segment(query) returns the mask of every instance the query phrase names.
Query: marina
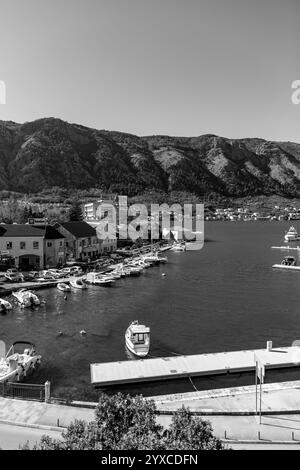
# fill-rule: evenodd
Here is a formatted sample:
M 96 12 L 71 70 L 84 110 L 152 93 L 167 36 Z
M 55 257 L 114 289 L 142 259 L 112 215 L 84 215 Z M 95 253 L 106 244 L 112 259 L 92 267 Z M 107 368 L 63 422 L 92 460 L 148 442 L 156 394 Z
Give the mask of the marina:
M 291 270 L 282 275 L 270 266 L 278 261 L 278 252 L 268 249 L 282 238 L 286 224 L 265 222 L 244 224 L 235 224 L 220 222 L 206 222 L 206 243 L 202 250 L 178 253 L 167 251 L 168 263 L 149 264 L 137 257 L 132 266 L 132 256 L 124 258 L 129 266 L 123 272 L 119 260 L 91 277 L 104 276 L 112 281 L 108 287 L 90 284 L 87 289 L 74 289 L 70 292 L 61 291 L 55 287 L 60 282 L 70 283 L 70 276 L 53 281 L 15 284 L 3 283 L 8 292 L 0 295 L 14 307 L 1 317 L 2 338 L 9 345 L 16 340 L 26 338 L 33 341 L 43 358 L 42 366 L 29 380 L 39 384 L 51 379 L 51 390 L 54 397 L 64 397 L 67 393 L 79 400 L 96 399 L 91 383 L 90 364 L 98 363 L 125 362 L 129 367 L 137 361 L 126 347 L 124 333 L 133 319 L 150 328 L 152 338 L 146 363 L 154 359 L 218 353 L 219 352 L 261 349 L 265 344 L 266 338 L 272 338 L 274 345 L 291 344 L 300 337 L 298 325 L 298 278 Z M 194 376 L 193 381 L 197 387 L 237 386 L 242 383 L 253 383 L 253 372 L 215 376 L 213 380 L 203 375 L 203 383 L 199 384 L 200 379 Z M 33 285 L 42 305 L 24 309 L 14 302 L 9 295 L 9 287 L 19 291 L 21 286 L 33 291 Z M 163 379 L 153 382 L 137 382 L 138 391 L 149 395 L 167 393 L 170 389 L 167 381 Z M 172 381 L 172 391 L 189 391 L 193 388 L 187 376 Z M 289 381 L 295 367 L 272 372 L 280 382 L 280 374 Z M 282 305 L 283 292 L 286 299 L 284 309 Z M 115 384 L 113 388 L 118 391 L 119 385 Z M 217 285 L 218 297 L 214 293 Z
M 91 364 L 91 384 L 96 387 L 111 386 L 118 384 L 123 384 L 174 379 L 185 377 L 202 376 L 209 376 L 225 374 L 230 374 L 254 371 L 257 359 L 267 369 L 275 369 L 295 367 L 300 367 L 300 348 L 297 346 L 283 348 L 237 351 L 186 356 L 167 357 L 134 361 L 124 361 L 95 364 Z

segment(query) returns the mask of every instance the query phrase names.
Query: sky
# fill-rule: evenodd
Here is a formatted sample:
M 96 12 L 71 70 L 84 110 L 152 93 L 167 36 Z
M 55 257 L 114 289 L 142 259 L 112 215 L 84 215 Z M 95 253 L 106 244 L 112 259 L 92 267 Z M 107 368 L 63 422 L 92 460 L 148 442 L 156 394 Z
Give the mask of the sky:
M 6 104 L 0 104 L 0 119 L 24 122 L 51 116 L 99 129 L 117 130 L 139 135 L 164 134 L 182 136 L 195 136 L 211 133 L 231 138 L 259 137 L 271 140 L 287 140 L 300 142 L 300 106 L 292 103 L 292 82 L 300 79 L 300 27 L 300 0 L 13 0 L 0 0 L 0 79 L 6 84 Z

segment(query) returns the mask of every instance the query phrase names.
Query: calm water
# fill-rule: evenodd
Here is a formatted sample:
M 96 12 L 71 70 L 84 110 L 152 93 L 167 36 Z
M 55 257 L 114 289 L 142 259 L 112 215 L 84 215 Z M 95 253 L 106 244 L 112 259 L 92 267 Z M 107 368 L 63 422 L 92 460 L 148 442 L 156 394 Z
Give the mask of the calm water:
M 29 380 L 39 382 L 47 379 L 51 380 L 53 395 L 92 398 L 89 363 L 128 359 L 124 345 L 124 333 L 130 321 L 136 319 L 151 326 L 151 357 L 177 354 L 191 354 L 265 347 L 266 340 L 272 340 L 274 346 L 290 345 L 295 339 L 300 339 L 300 272 L 284 272 L 272 270 L 271 265 L 279 261 L 288 253 L 269 249 L 273 245 L 283 245 L 283 235 L 290 223 L 266 222 L 232 223 L 228 222 L 206 222 L 205 235 L 208 240 L 200 252 L 168 253 L 168 265 L 147 269 L 140 277 L 120 279 L 112 288 L 91 287 L 86 291 L 70 292 L 66 302 L 63 293 L 53 289 L 39 291 L 39 295 L 47 301 L 46 305 L 33 310 L 16 308 L 6 316 L 0 317 L 1 327 L 1 337 L 8 345 L 17 340 L 32 340 L 43 357 L 41 370 Z M 204 379 L 193 379 L 198 388 L 254 383 L 252 375 L 244 376 Z M 145 394 L 170 393 L 174 391 L 193 389 L 187 379 L 166 384 L 149 384 L 140 388 Z M 288 380 L 299 375 L 299 371 L 274 374 L 272 380 Z M 83 328 L 88 334 L 82 338 L 79 333 Z M 64 332 L 63 337 L 58 337 L 59 330 Z M 163 271 L 168 276 L 162 277 Z

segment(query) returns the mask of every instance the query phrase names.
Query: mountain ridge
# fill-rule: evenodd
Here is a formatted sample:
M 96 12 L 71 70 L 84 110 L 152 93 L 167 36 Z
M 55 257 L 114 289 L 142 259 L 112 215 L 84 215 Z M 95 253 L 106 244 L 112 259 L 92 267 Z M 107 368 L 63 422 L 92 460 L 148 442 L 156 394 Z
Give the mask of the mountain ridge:
M 28 193 L 37 193 L 45 188 L 60 187 L 71 189 L 87 189 L 91 187 L 98 187 L 102 190 L 132 195 L 139 194 L 146 190 L 157 190 L 165 192 L 178 191 L 190 192 L 200 196 L 210 193 L 233 198 L 238 197 L 264 195 L 278 195 L 288 197 L 300 197 L 300 144 L 292 142 L 271 141 L 260 138 L 248 138 L 232 139 L 211 134 L 206 134 L 194 137 L 177 137 L 165 135 L 140 136 L 117 131 L 99 130 L 78 124 L 71 124 L 58 118 L 43 118 L 22 124 L 11 121 L 0 121 L 0 189 Z

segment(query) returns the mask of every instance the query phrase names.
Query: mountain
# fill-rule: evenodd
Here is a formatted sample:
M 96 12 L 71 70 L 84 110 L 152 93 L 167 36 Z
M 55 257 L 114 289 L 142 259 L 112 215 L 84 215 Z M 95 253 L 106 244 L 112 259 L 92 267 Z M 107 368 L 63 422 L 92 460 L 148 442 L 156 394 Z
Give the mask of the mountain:
M 97 187 L 107 191 L 133 195 L 152 189 L 165 192 L 178 191 L 187 191 L 200 196 L 210 193 L 230 197 L 242 197 L 252 195 L 270 195 L 275 194 L 288 197 L 300 197 L 300 144 L 288 142 L 274 142 L 256 138 L 229 139 L 213 135 L 205 135 L 194 137 L 149 136 L 143 137 L 112 131 L 91 129 L 77 124 L 71 124 L 55 118 L 46 118 L 22 124 L 0 121 L 0 189 L 28 193 L 36 193 L 55 186 L 70 189 L 87 189 L 91 187 Z

